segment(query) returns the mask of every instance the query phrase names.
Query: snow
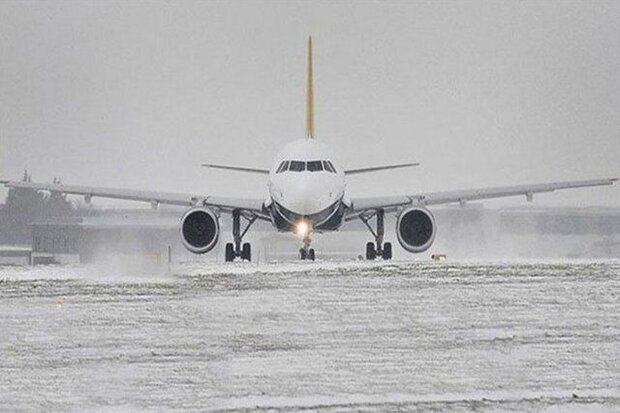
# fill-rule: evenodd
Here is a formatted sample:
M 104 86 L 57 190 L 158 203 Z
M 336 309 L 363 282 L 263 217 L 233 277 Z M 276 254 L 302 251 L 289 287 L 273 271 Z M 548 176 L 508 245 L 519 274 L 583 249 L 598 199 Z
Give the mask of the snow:
M 66 266 L 0 267 L 0 411 L 187 411 L 260 409 L 282 411 L 308 410 L 333 411 L 476 411 L 607 412 L 620 411 L 620 261 L 447 262 L 384 262 L 344 261 L 212 264 L 189 262 L 166 268 L 113 266 Z

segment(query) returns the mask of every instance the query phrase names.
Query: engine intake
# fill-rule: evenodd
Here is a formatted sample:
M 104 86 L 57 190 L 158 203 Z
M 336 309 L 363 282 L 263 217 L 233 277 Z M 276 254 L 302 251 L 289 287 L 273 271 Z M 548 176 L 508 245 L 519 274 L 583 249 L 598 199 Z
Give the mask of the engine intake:
M 189 209 L 182 217 L 181 220 L 181 236 L 184 246 L 190 251 L 197 254 L 203 254 L 213 249 L 217 243 L 219 236 L 219 220 L 213 211 L 207 208 L 201 207 Z
M 410 207 L 401 212 L 397 220 L 396 229 L 398 240 L 402 247 L 406 250 L 413 253 L 418 253 L 423 252 L 429 249 L 433 242 L 436 234 L 436 225 L 434 217 L 429 210 L 419 207 Z

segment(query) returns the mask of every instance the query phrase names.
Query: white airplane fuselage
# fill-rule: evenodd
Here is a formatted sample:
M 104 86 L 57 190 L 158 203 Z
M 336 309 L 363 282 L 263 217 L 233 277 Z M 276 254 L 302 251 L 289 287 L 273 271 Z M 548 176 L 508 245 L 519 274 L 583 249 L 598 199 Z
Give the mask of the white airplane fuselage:
M 274 164 L 270 170 L 268 186 L 271 205 L 272 223 L 281 231 L 296 231 L 297 226 L 302 222 L 309 227 L 307 232 L 336 230 L 342 223 L 344 209 L 343 205 L 346 185 L 344 171 L 337 162 L 333 154 L 326 145 L 313 139 L 299 139 L 285 146 L 276 157 Z

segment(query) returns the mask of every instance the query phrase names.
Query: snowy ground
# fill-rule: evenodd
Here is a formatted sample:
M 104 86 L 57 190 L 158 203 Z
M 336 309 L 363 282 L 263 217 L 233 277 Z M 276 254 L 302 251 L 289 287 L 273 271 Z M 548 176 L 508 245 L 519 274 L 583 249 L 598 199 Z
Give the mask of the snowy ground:
M 352 262 L 210 265 L 191 263 L 174 266 L 171 276 L 162 271 L 93 267 L 0 267 L 0 411 L 185 411 L 262 409 L 272 411 L 310 410 L 329 411 L 473 411 L 620 412 L 620 261 L 597 262 L 443 263 L 410 262 L 374 263 Z

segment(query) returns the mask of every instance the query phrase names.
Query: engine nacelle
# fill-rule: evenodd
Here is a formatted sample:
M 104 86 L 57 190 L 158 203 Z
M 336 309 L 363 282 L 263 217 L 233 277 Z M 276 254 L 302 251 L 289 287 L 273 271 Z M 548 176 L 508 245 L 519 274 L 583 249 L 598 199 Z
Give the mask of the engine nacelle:
M 218 218 L 214 212 L 208 208 L 204 207 L 197 207 L 189 210 L 181 217 L 181 236 L 184 246 L 190 251 L 197 254 L 203 254 L 213 249 L 217 243 L 219 236 L 219 222 Z
M 434 217 L 429 210 L 421 207 L 411 207 L 404 210 L 399 214 L 396 225 L 396 231 L 399 242 L 404 249 L 410 252 L 415 253 L 423 252 L 429 249 L 433 242 L 436 234 L 436 225 Z

